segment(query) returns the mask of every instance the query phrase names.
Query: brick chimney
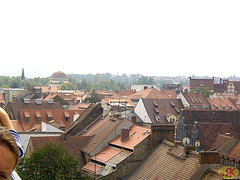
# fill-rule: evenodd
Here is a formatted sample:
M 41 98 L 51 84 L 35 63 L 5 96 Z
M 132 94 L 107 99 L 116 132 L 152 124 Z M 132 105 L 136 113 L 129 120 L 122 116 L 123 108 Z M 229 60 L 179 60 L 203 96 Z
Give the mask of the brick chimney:
M 61 135 L 60 136 L 62 141 L 66 141 L 66 133 L 64 132 L 59 134 Z
M 175 126 L 174 124 L 152 124 L 151 127 L 151 147 L 153 148 L 163 140 L 167 140 L 174 143 Z
M 136 124 L 136 116 L 132 116 L 132 118 L 131 119 L 134 124 Z
M 122 142 L 126 141 L 129 137 L 129 129 L 122 128 L 121 131 L 121 142 Z
M 204 152 L 199 152 L 199 164 L 219 164 L 219 152 L 213 151 L 202 151 Z

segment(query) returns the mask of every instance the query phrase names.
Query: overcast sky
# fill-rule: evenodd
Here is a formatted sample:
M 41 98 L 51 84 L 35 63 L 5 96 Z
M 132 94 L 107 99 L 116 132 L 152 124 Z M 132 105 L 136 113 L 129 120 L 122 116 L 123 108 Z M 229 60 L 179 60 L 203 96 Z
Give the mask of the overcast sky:
M 0 1 L 0 52 L 1 68 L 0 75 L 15 76 L 21 75 L 21 70 L 24 66 L 26 77 L 46 77 L 59 70 L 67 73 L 84 74 L 91 73 L 132 74 L 139 73 L 144 75 L 169 76 L 182 76 L 201 75 L 225 77 L 235 75 L 240 77 L 240 1 L 202 0 L 144 0 L 108 0 L 64 0 L 42 0 L 38 1 L 32 0 L 27 1 L 21 0 Z

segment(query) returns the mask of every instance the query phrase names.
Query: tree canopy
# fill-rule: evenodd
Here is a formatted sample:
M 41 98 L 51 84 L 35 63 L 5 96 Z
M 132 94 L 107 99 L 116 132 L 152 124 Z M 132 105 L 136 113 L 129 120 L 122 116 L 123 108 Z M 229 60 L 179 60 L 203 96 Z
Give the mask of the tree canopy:
M 32 152 L 29 158 L 25 158 L 21 160 L 17 168 L 17 171 L 21 178 L 24 179 L 28 180 L 33 179 L 38 180 L 46 179 L 50 180 L 61 179 L 87 179 L 87 177 L 83 176 L 79 170 L 78 165 L 78 161 L 74 159 L 74 157 L 68 154 L 66 150 L 60 145 L 49 143 L 50 144 L 46 144 L 42 147 Z

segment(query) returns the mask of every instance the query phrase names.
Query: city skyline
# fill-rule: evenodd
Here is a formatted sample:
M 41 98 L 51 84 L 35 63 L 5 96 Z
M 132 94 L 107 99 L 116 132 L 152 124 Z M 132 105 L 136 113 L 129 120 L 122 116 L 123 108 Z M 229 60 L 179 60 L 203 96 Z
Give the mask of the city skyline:
M 19 76 L 22 68 L 24 68 L 26 77 L 48 77 L 58 70 L 68 74 L 94 74 L 99 73 L 124 74 L 142 74 L 146 76 L 199 76 L 220 77 L 239 76 L 240 56 L 240 25 L 237 20 L 240 15 L 239 9 L 240 1 L 227 2 L 223 1 L 203 1 L 199 2 L 185 1 L 123 1 L 119 2 L 115 1 L 73 1 L 69 2 L 52 0 L 36 2 L 28 1 L 6 1 L 0 2 L 0 22 L 3 28 L 0 28 L 0 45 L 1 75 L 10 76 Z

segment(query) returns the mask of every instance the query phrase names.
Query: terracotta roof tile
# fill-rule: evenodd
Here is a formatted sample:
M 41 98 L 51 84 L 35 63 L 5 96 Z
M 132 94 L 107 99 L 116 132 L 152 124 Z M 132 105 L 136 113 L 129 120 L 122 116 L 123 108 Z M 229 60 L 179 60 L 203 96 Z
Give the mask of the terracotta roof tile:
M 202 108 L 208 106 L 209 108 L 209 104 L 207 100 L 202 93 L 190 92 L 186 93 L 184 92 L 182 93 L 184 97 L 185 97 L 187 101 L 190 105 L 190 107 L 195 108 L 197 108 L 204 109 Z
M 209 90 L 214 90 L 214 78 L 210 79 L 196 79 L 190 78 L 190 83 L 189 81 L 190 85 L 190 88 L 191 90 L 199 87 L 207 87 L 211 89 Z
M 134 147 L 137 145 L 150 135 L 150 133 L 151 133 L 149 128 L 146 128 L 141 126 L 133 125 L 130 129 L 129 134 L 129 138 L 126 140 L 122 142 L 121 143 L 121 138 L 120 136 L 113 140 L 109 142 L 110 145 L 114 145 L 120 147 L 126 148 L 132 150 L 134 150 Z
M 169 96 L 154 88 L 150 88 L 152 89 L 147 89 L 139 91 L 140 92 L 135 93 L 127 98 L 134 99 L 140 99 L 142 96 L 142 98 L 155 99 L 170 99 L 170 97 Z
M 61 128 L 65 128 L 66 129 L 72 124 L 75 111 L 71 110 L 65 110 L 61 109 L 57 110 L 41 109 L 37 110 L 33 109 L 21 109 L 20 112 L 20 119 L 22 120 L 18 120 L 21 122 L 22 126 L 25 131 L 30 131 L 28 130 L 32 129 L 33 124 L 37 124 L 41 125 L 41 122 L 49 123 L 49 118 L 51 118 L 51 120 L 55 120 L 58 121 Z M 79 114 L 83 113 L 84 110 L 78 110 Z M 69 118 L 68 120 L 65 118 Z M 67 115 L 65 114 L 66 112 L 67 114 Z
M 208 102 L 210 103 L 212 111 L 213 110 L 224 110 L 233 111 L 237 111 L 238 109 L 235 105 L 230 98 L 222 98 L 218 97 L 220 98 L 208 98 Z

